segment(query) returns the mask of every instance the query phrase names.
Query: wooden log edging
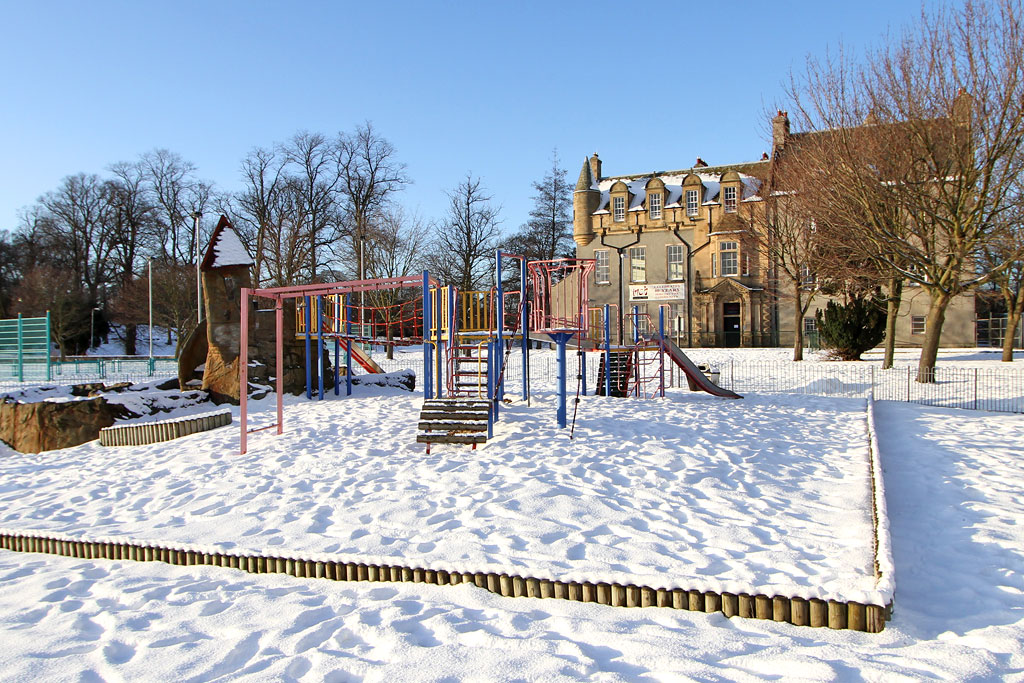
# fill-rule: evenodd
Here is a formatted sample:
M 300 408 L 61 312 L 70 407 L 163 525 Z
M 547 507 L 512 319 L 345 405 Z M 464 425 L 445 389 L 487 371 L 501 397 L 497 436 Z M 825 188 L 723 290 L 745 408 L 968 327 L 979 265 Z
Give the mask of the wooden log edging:
M 876 431 L 874 391 L 872 387 L 867 396 L 867 424 L 869 455 L 869 474 L 871 478 L 872 516 L 873 535 L 874 567 L 877 591 L 894 597 L 895 585 L 894 562 L 891 538 L 885 495 L 884 480 L 882 474 L 881 453 Z M 882 617 L 887 621 L 891 619 L 894 600 L 890 599 L 883 611 Z M 873 617 L 871 613 L 865 616 L 869 622 Z M 869 624 L 872 629 L 876 626 Z M 881 631 L 883 626 L 876 629 Z
M 180 437 L 213 429 L 232 424 L 232 412 L 228 409 L 198 415 L 144 423 L 117 425 L 101 429 L 99 436 L 100 444 L 104 446 L 126 446 L 143 445 L 172 440 Z
M 203 565 L 230 568 L 256 574 L 286 574 L 300 578 L 338 581 L 423 583 L 437 585 L 471 584 L 502 596 L 546 598 L 595 603 L 618 607 L 661 607 L 710 613 L 720 612 L 726 616 L 780 621 L 799 626 L 824 627 L 877 633 L 884 629 L 887 606 L 793 597 L 650 587 L 616 583 L 566 582 L 504 573 L 464 572 L 351 562 L 200 551 L 181 546 L 171 547 L 116 541 L 97 541 L 24 533 L 1 532 L 0 549 L 18 552 L 51 554 L 75 558 L 159 562 L 180 566 Z

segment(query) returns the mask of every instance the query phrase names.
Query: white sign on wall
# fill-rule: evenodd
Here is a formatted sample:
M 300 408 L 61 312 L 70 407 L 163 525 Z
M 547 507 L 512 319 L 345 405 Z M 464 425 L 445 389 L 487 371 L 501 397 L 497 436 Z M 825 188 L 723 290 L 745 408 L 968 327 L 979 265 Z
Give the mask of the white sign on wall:
M 667 283 L 663 284 L 629 285 L 629 296 L 631 301 L 653 301 L 682 300 L 686 299 L 686 287 L 685 283 Z

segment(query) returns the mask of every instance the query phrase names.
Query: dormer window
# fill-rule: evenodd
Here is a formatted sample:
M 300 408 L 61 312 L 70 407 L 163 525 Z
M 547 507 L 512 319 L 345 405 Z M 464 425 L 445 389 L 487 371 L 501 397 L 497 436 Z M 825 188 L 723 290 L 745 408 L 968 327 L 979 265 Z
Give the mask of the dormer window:
M 663 197 L 661 193 L 652 193 L 648 195 L 648 207 L 650 220 L 658 220 L 662 218 L 662 199 Z
M 725 187 L 723 190 L 723 205 L 725 213 L 734 213 L 737 209 L 737 187 Z
M 686 215 L 691 218 L 697 217 L 699 212 L 699 194 L 697 189 L 688 189 L 685 194 L 686 210 Z
M 625 197 L 619 196 L 613 197 L 613 220 L 616 222 L 625 222 Z

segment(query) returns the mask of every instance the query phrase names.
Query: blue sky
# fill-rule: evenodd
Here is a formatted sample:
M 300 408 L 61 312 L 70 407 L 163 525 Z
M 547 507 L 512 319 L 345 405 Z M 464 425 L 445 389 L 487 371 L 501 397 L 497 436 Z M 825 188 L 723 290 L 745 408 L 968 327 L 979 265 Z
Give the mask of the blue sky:
M 830 46 L 865 47 L 912 20 L 921 10 L 917 2 L 637 3 L 576 2 L 454 3 L 84 2 L 0 2 L 0 229 L 14 229 L 19 211 L 73 172 L 103 172 L 111 164 L 159 147 L 175 151 L 198 166 L 199 176 L 226 190 L 239 189 L 239 162 L 250 149 L 286 139 L 300 129 L 334 134 L 367 120 L 394 145 L 414 182 L 399 199 L 428 219 L 444 214 L 445 193 L 469 172 L 480 177 L 501 209 L 504 230 L 522 225 L 530 207 L 531 183 L 544 175 L 555 147 L 574 181 L 585 155 L 598 151 L 607 175 L 689 167 L 698 155 L 711 164 L 755 160 L 769 147 L 765 112 L 774 109 L 790 69 Z

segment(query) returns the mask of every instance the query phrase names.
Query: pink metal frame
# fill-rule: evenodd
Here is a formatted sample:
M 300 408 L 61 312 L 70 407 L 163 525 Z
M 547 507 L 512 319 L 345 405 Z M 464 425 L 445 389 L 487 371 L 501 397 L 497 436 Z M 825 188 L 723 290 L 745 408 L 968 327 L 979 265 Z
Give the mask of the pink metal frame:
M 276 434 L 283 434 L 283 300 L 301 297 L 383 290 L 410 287 L 422 287 L 423 275 L 401 277 L 363 280 L 260 289 L 242 288 L 240 319 L 241 330 L 240 351 L 240 454 L 246 454 L 248 434 L 276 427 Z M 276 329 L 275 346 L 276 404 L 277 424 L 252 430 L 248 430 L 247 399 L 248 375 L 248 330 L 250 297 L 269 299 L 275 301 L 275 325 Z M 430 284 L 437 287 L 438 283 L 430 277 Z
M 533 289 L 533 301 L 531 309 L 531 331 L 547 333 L 568 332 L 585 334 L 588 327 L 587 313 L 589 302 L 589 275 L 594 270 L 596 262 L 592 259 L 556 259 L 545 261 L 532 261 L 527 264 Z M 575 303 L 567 293 L 556 301 L 552 291 L 554 287 L 551 282 L 551 275 L 556 272 L 563 272 L 563 280 L 574 275 L 578 277 Z

